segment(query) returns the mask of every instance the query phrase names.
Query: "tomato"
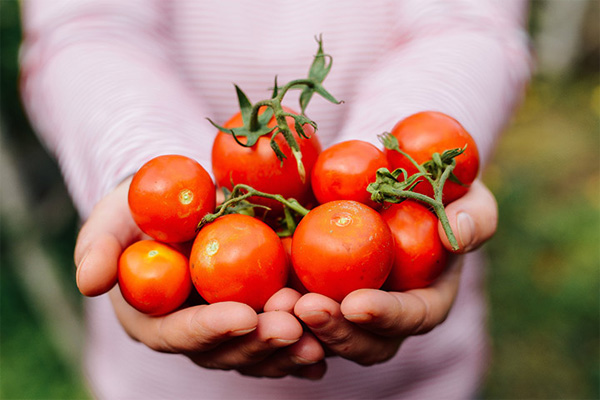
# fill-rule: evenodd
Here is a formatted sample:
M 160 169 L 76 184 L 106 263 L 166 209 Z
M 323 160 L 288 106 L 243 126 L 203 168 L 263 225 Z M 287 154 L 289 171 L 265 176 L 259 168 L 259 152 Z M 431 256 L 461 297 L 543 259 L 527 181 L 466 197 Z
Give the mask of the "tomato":
M 126 301 L 140 312 L 152 315 L 163 315 L 176 309 L 184 303 L 190 293 L 192 286 L 187 258 L 174 249 L 167 245 L 153 240 L 143 240 L 134 243 L 125 249 L 119 258 L 118 267 L 118 281 L 121 292 Z
M 313 169 L 311 181 L 312 188 L 316 198 L 321 204 L 335 200 L 354 200 L 375 208 L 380 207 L 377 203 L 371 200 L 371 195 L 366 189 L 369 183 L 374 182 L 376 171 L 380 168 L 389 168 L 389 164 L 384 153 L 372 144 L 359 140 L 351 140 L 336 144 L 324 150 L 319 156 Z
M 459 198 L 467 192 L 470 185 L 477 176 L 479 167 L 479 155 L 477 147 L 471 135 L 464 129 L 460 123 L 453 118 L 440 112 L 424 111 L 410 116 L 398 123 L 391 132 L 398 140 L 400 148 L 411 156 L 417 163 L 422 164 L 431 159 L 433 153 L 437 152 L 441 154 L 446 150 L 467 146 L 466 151 L 455 158 L 456 164 L 454 174 L 463 185 L 447 181 L 443 191 L 443 202 L 447 204 Z M 394 150 L 384 150 L 392 168 L 392 169 L 403 168 L 411 175 L 417 172 L 416 168 L 406 157 Z M 416 186 L 415 191 L 433 197 L 433 192 L 431 185 L 426 182 L 421 182 Z
M 237 143 L 232 135 L 219 131 L 214 141 L 212 151 L 212 167 L 217 185 L 231 190 L 233 185 L 241 183 L 246 184 L 262 192 L 281 194 L 284 198 L 294 198 L 304 205 L 311 200 L 310 174 L 322 147 L 311 125 L 304 125 L 304 131 L 310 138 L 300 138 L 295 129 L 293 119 L 288 117 L 288 125 L 300 147 L 302 155 L 302 161 L 307 174 L 304 183 L 299 174 L 296 161 L 288 145 L 281 134 L 277 135 L 275 140 L 286 157 L 283 162 L 279 161 L 270 144 L 271 135 L 261 136 L 253 147 L 244 147 Z M 282 206 L 277 201 L 261 198 L 251 198 L 251 202 L 264 205 L 273 209 L 275 213 L 282 212 Z M 241 113 L 238 113 L 223 126 L 229 128 L 239 127 L 243 125 Z M 276 120 L 272 118 L 268 126 L 276 126 Z M 246 139 L 240 136 L 239 140 L 243 143 Z M 293 112 L 286 108 L 286 112 Z
M 191 158 L 179 155 L 163 155 L 150 160 L 139 169 L 134 176 L 130 185 L 128 196 L 128 201 L 132 216 L 141 230 L 156 240 L 167 242 L 184 242 L 195 238 L 197 224 L 206 214 L 214 211 L 216 200 L 215 186 L 210 176 L 200 164 Z
M 407 200 L 393 205 L 381 211 L 381 215 L 391 229 L 394 239 L 395 257 L 392 270 L 383 287 L 388 290 L 401 291 L 426 287 L 430 285 L 439 276 L 446 266 L 448 251 L 444 248 L 438 233 L 438 218 L 423 204 L 411 200 Z
M 257 311 L 261 310 L 268 299 L 276 292 L 285 286 L 288 276 L 288 267 L 284 248 L 277 234 L 265 223 L 250 216 L 238 214 L 231 214 L 220 217 L 200 230 L 193 244 L 190 259 L 190 267 L 192 280 L 198 292 L 208 302 L 235 301 L 245 303 Z
M 292 262 L 296 273 L 303 284 L 309 291 L 322 294 L 340 302 L 348 293 L 361 288 L 380 288 L 391 270 L 394 256 L 393 249 L 393 238 L 390 229 L 378 212 L 361 203 L 347 200 L 327 202 L 310 211 L 299 223 L 293 236 L 292 245 Z

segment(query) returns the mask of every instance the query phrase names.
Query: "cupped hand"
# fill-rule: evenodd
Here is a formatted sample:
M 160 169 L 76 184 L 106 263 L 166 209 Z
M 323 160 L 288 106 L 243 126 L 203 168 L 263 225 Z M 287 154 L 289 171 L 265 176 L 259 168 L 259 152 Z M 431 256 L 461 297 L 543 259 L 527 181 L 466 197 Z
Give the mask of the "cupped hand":
M 126 180 L 98 203 L 81 229 L 77 239 L 74 257 L 77 268 L 77 285 L 83 295 L 96 296 L 109 292 L 115 312 L 124 329 L 134 340 L 139 341 L 155 351 L 184 354 L 201 367 L 220 369 L 233 369 L 247 375 L 277 377 L 292 375 L 313 379 L 319 379 L 325 372 L 324 355 L 322 347 L 313 335 L 303 331 L 303 327 L 291 313 L 293 306 L 300 295 L 291 289 L 285 289 L 275 294 L 269 301 L 264 313 L 258 314 L 250 307 L 242 303 L 230 302 L 198 305 L 181 309 L 163 316 L 155 317 L 138 312 L 125 301 L 117 285 L 117 268 L 119 256 L 128 245 L 145 237 L 133 221 L 127 205 L 127 194 L 130 180 Z
M 443 322 L 452 308 L 459 286 L 463 256 L 453 254 L 444 273 L 429 287 L 401 292 L 389 292 L 371 289 L 360 289 L 349 294 L 340 304 L 329 298 L 315 293 L 309 293 L 300 298 L 294 307 L 295 314 L 325 346 L 327 352 L 353 361 L 362 365 L 370 365 L 386 361 L 395 355 L 403 341 L 409 336 L 427 333 Z M 465 196 L 448 205 L 446 209 L 452 229 L 457 235 L 460 247 L 457 253 L 466 253 L 480 246 L 495 233 L 498 213 L 495 198 L 480 181 L 476 181 Z M 451 248 L 440 225 L 439 233 L 445 246 Z

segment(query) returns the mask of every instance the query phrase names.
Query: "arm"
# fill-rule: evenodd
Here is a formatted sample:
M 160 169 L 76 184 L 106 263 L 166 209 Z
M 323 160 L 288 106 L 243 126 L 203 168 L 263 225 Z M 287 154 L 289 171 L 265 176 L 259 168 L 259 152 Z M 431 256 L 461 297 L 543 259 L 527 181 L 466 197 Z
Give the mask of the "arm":
M 351 109 L 339 140 L 365 138 L 365 131 L 371 136 L 367 139 L 376 142 L 375 135 L 391 129 L 398 121 L 416 112 L 427 110 L 441 111 L 457 119 L 474 137 L 480 151 L 481 166 L 489 160 L 496 140 L 522 96 L 531 68 L 527 37 L 522 25 L 526 17 L 526 3 L 522 1 L 411 1 L 399 2 L 395 40 L 389 51 L 360 82 L 358 94 L 349 102 Z M 387 360 L 394 355 L 405 338 L 412 335 L 426 333 L 444 321 L 450 311 L 458 290 L 462 257 L 456 257 L 436 283 L 428 288 L 398 293 L 373 290 L 361 290 L 350 294 L 339 304 L 323 296 L 312 294 L 305 295 L 295 306 L 295 313 L 333 353 L 362 364 L 371 364 Z M 477 248 L 492 236 L 496 229 L 497 207 L 494 197 L 480 181 L 475 181 L 467 195 L 446 207 L 452 230 L 457 234 L 461 254 Z M 450 247 L 440 226 L 440 235 L 446 246 Z
M 322 360 L 322 349 L 311 334 L 303 333 L 300 323 L 288 312 L 271 312 L 258 315 L 246 305 L 235 303 L 191 307 L 163 317 L 153 318 L 137 312 L 126 303 L 116 288 L 117 259 L 126 246 L 143 236 L 132 219 L 127 204 L 128 179 L 145 161 L 159 154 L 174 153 L 190 156 L 208 167 L 210 150 L 204 143 L 215 131 L 202 117 L 209 114 L 205 104 L 190 94 L 169 53 L 167 2 L 104 0 L 93 1 L 65 0 L 58 2 L 40 0 L 23 3 L 24 40 L 22 59 L 22 90 L 24 102 L 30 118 L 47 147 L 57 158 L 77 207 L 86 221 L 78 236 L 75 252 L 78 286 L 83 295 L 96 296 L 109 292 L 115 311 L 125 331 L 134 339 L 157 351 L 185 354 L 198 365 L 210 368 L 235 369 L 247 374 L 277 376 L 293 373 L 303 377 L 303 366 Z M 278 309 L 295 293 L 285 292 L 271 300 Z
M 190 93 L 172 60 L 170 52 L 168 12 L 168 2 L 103 0 L 95 1 L 63 0 L 55 2 L 32 0 L 23 3 L 24 41 L 22 51 L 22 95 L 26 109 L 34 126 L 49 150 L 58 160 L 75 203 L 84 219 L 88 216 L 94 204 L 151 157 L 159 154 L 176 153 L 195 158 L 206 167 L 210 159 L 209 149 L 202 145 L 204 138 L 215 133 L 202 116 L 208 115 L 207 105 Z

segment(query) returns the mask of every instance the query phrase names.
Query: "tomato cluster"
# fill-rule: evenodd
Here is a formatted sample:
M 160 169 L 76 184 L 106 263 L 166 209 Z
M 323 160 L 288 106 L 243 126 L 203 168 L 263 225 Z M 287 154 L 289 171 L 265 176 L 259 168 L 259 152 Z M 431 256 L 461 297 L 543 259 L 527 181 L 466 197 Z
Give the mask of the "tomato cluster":
M 310 129 L 310 139 L 299 139 L 307 156 L 302 158 L 309 178 L 301 180 L 290 156 L 281 162 L 261 137 L 253 147 L 243 147 L 224 132 L 218 132 L 213 145 L 213 170 L 217 181 L 215 185 L 203 167 L 195 161 L 179 155 L 158 156 L 141 167 L 132 180 L 129 192 L 129 205 L 135 221 L 143 231 L 154 239 L 134 243 L 122 254 L 119 264 L 119 283 L 125 299 L 141 312 L 158 315 L 173 311 L 185 302 L 193 287 L 206 302 L 233 301 L 243 302 L 260 311 L 269 297 L 286 285 L 303 292 L 317 292 L 340 302 L 348 293 L 361 288 L 382 288 L 386 290 L 409 290 L 430 285 L 443 272 L 448 254 L 439 237 L 437 217 L 427 205 L 410 199 L 394 204 L 378 204 L 372 200 L 366 186 L 374 181 L 377 171 L 399 164 L 398 153 L 358 140 L 341 142 L 322 151 L 317 134 Z M 426 161 L 425 152 L 443 151 L 445 146 L 472 148 L 456 157 L 455 175 L 465 181 L 460 184 L 452 182 L 449 202 L 461 196 L 474 178 L 478 160 L 476 149 L 470 137 L 455 120 L 434 111 L 414 115 L 400 122 L 392 132 L 406 152 L 421 163 Z M 280 238 L 280 220 L 234 213 L 223 215 L 197 229 L 203 217 L 216 211 L 216 185 L 232 190 L 234 184 L 247 184 L 266 192 L 295 198 L 306 213 L 299 216 L 293 235 Z M 284 206 L 272 198 L 263 198 L 252 195 L 248 200 L 269 207 L 276 205 L 275 214 L 279 216 Z M 434 143 L 434 122 L 442 127 L 439 131 L 441 146 Z M 419 182 L 415 187 L 426 193 L 425 183 Z M 228 124 L 241 123 L 237 115 Z M 407 170 L 413 165 L 402 164 Z
M 420 112 L 399 122 L 390 133 L 382 136 L 383 149 L 362 140 L 345 141 L 322 150 L 314 122 L 303 114 L 311 97 L 316 94 L 334 103 L 340 103 L 322 87 L 322 83 L 331 66 L 319 40 L 319 49 L 306 80 L 293 80 L 282 87 L 275 82 L 272 98 L 253 105 L 242 91 L 236 87 L 241 110 L 222 126 L 212 123 L 219 129 L 212 144 L 212 168 L 216 183 L 198 162 L 180 155 L 163 155 L 150 160 L 137 171 L 130 185 L 128 199 L 132 216 L 141 230 L 153 239 L 135 243 L 125 250 L 119 260 L 118 280 L 124 298 L 139 311 L 153 315 L 165 314 L 183 306 L 187 299 L 199 295 L 207 302 L 234 301 L 246 303 L 259 312 L 271 296 L 286 285 L 299 291 L 321 293 L 339 302 L 352 291 L 363 288 L 401 291 L 430 286 L 444 269 L 448 254 L 438 235 L 438 222 L 443 226 L 452 246 L 453 236 L 444 212 L 444 205 L 462 196 L 478 173 L 479 157 L 473 139 L 455 119 L 438 112 Z M 291 89 L 300 89 L 300 114 L 280 104 L 284 94 Z M 227 197 L 221 205 L 216 204 L 216 188 L 224 189 Z

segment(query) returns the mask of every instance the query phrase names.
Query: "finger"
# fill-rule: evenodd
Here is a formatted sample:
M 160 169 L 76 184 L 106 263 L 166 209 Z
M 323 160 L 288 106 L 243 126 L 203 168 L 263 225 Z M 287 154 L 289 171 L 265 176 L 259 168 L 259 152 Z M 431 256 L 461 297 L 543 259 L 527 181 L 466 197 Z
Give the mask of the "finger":
M 115 236 L 108 234 L 100 234 L 95 237 L 93 242 L 85 249 L 85 253 L 77 265 L 76 278 L 77 285 L 81 293 L 86 296 L 96 296 L 107 292 L 117 283 L 117 277 L 118 259 L 123 250 L 122 246 Z
M 324 296 L 313 293 L 309 293 L 301 298 L 296 304 L 294 312 L 310 329 L 313 334 L 330 350 L 335 354 L 354 361 L 363 365 L 370 365 L 390 359 L 397 351 L 401 341 L 397 338 L 390 338 L 376 335 L 371 332 L 360 327 L 344 318 L 338 303 Z
M 286 347 L 298 342 L 302 336 L 303 330 L 297 319 L 289 313 L 280 311 L 272 311 L 259 314 L 256 329 L 247 335 L 225 343 L 211 351 L 203 353 L 189 355 L 192 360 L 198 364 L 207 368 L 226 369 L 238 369 L 259 363 L 280 348 Z
M 89 296 L 95 296 L 106 292 L 114 286 L 117 280 L 117 266 L 119 256 L 127 245 L 141 237 L 141 232 L 134 223 L 127 205 L 127 193 L 129 181 L 125 181 L 98 203 L 79 232 L 74 253 L 74 258 L 77 269 L 76 279 L 78 287 L 82 294 Z
M 304 367 L 322 362 L 325 356 L 323 348 L 315 336 L 308 332 L 304 332 L 299 341 L 288 347 L 278 350 L 268 357 L 259 363 L 238 371 L 244 375 L 262 377 L 270 377 L 274 378 L 297 374 L 301 377 L 305 377 L 306 372 L 300 372 Z M 309 374 L 308 377 L 314 376 L 314 374 Z
M 292 314 L 295 304 L 301 296 L 301 294 L 295 290 L 290 288 L 283 288 L 277 292 L 266 302 L 264 307 L 264 311 L 285 311 Z
M 498 215 L 498 207 L 494 196 L 489 190 L 480 180 L 476 180 L 471 186 L 468 192 L 462 197 L 446 206 L 446 211 L 452 230 L 457 238 L 459 246 L 458 253 L 466 253 L 478 247 L 491 238 L 496 231 Z M 443 243 L 446 248 L 450 250 L 451 246 L 446 236 L 440 222 L 438 229 Z
M 341 304 L 341 311 L 346 319 L 376 334 L 391 337 L 404 337 L 428 332 L 445 320 L 452 306 L 458 290 L 462 260 L 461 256 L 452 261 L 447 269 L 432 286 L 422 289 L 417 289 L 404 292 L 387 292 L 369 289 L 358 290 L 348 295 Z
M 140 313 L 127 304 L 116 287 L 109 293 L 117 316 L 125 330 L 132 338 L 143 343 L 155 351 L 170 353 L 191 353 L 207 351 L 232 338 L 247 334 L 256 330 L 258 323 L 258 317 L 254 310 L 245 304 L 233 302 L 226 302 L 185 308 L 161 317 L 153 317 Z

